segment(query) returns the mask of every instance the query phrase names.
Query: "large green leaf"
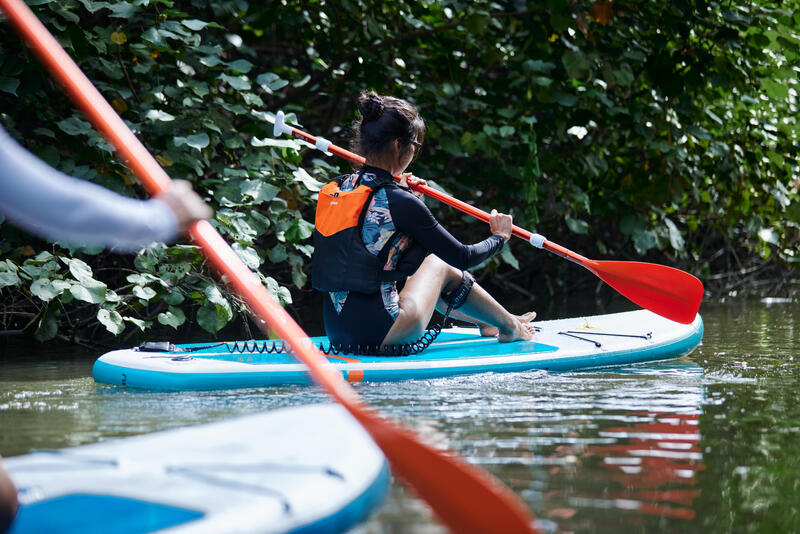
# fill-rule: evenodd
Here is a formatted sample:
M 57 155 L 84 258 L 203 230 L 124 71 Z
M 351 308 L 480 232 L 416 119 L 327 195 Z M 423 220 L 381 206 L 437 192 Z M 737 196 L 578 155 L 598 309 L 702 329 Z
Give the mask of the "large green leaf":
M 110 333 L 117 335 L 123 332 L 125 328 L 122 316 L 117 311 L 100 308 L 97 313 L 97 319 Z
M 10 286 L 15 286 L 20 285 L 21 281 L 16 272 L 8 271 L 0 271 L 0 289 Z
M 185 20 L 182 20 L 181 23 L 188 28 L 195 31 L 199 31 L 206 27 L 208 23 L 200 20 L 194 19 L 189 19 Z
M 134 296 L 143 300 L 147 301 L 151 299 L 157 295 L 156 291 L 149 287 L 145 286 L 137 286 L 132 287 L 132 292 Z
M 272 72 L 268 72 L 261 74 L 256 78 L 256 82 L 266 91 L 270 93 L 281 89 L 290 83 L 286 80 L 282 79 L 276 74 Z
M 209 302 L 215 304 L 221 311 L 228 322 L 233 316 L 233 314 L 231 306 L 227 299 L 223 296 L 220 290 L 214 285 L 207 285 L 204 292 Z
M 0 90 L 11 94 L 16 96 L 20 81 L 15 78 L 0 75 Z
M 230 320 L 230 316 L 222 307 L 209 302 L 201 307 L 197 312 L 197 323 L 205 330 L 213 334 L 215 334 L 225 326 Z
M 571 217 L 566 217 L 565 220 L 568 228 L 573 232 L 579 234 L 584 234 L 588 233 L 589 229 L 588 223 L 582 220 Z
M 170 326 L 176 329 L 185 322 L 186 318 L 182 310 L 171 305 L 166 312 L 162 312 L 158 314 L 157 319 L 160 324 Z
M 207 133 L 202 133 L 185 136 L 176 136 L 174 139 L 174 144 L 179 147 L 185 145 L 189 146 L 197 150 L 201 150 L 210 144 L 210 138 Z
M 220 80 L 225 82 L 229 85 L 234 89 L 240 91 L 245 91 L 251 89 L 251 83 L 249 79 L 245 76 L 241 75 L 237 76 L 232 76 L 225 74 L 221 74 L 219 77 Z
M 81 301 L 94 304 L 99 304 L 105 302 L 106 286 L 85 286 L 79 283 L 75 283 L 70 286 L 69 291 L 74 298 Z
M 239 257 L 250 269 L 255 270 L 259 268 L 262 262 L 255 248 L 243 246 L 239 243 L 235 243 L 231 246 Z
M 519 261 L 515 257 L 512 252 L 511 247 L 507 246 L 504 246 L 501 251 L 500 257 L 501 257 L 503 261 L 511 266 L 515 269 L 519 269 L 520 267 Z
M 278 187 L 260 180 L 243 180 L 240 185 L 240 190 L 243 195 L 249 196 L 257 203 L 268 202 L 275 198 L 280 191 Z
M 672 248 L 677 251 L 682 251 L 685 245 L 685 241 L 675 223 L 667 217 L 664 221 L 667 227 L 669 239 Z
M 45 278 L 41 278 L 31 282 L 30 289 L 31 293 L 46 302 L 48 302 L 60 294 L 64 289 L 60 290 L 53 286 L 50 280 Z
M 287 230 L 285 234 L 286 238 L 289 242 L 296 243 L 308 239 L 313 235 L 314 225 L 298 217 Z
M 61 313 L 57 306 L 50 305 L 43 312 L 37 326 L 34 336 L 38 341 L 46 341 L 54 338 L 58 332 Z
M 760 81 L 762 87 L 769 97 L 773 99 L 786 100 L 789 96 L 789 91 L 790 87 L 787 83 L 767 78 L 762 78 Z
M 103 284 L 93 278 L 93 272 L 90 266 L 80 259 L 74 258 L 61 257 L 60 259 L 69 267 L 69 271 L 76 280 L 87 286 L 98 286 Z
M 581 52 L 574 50 L 567 50 L 562 56 L 562 62 L 568 76 L 577 79 L 583 79 L 589 76 L 590 70 L 590 63 Z
M 251 145 L 256 148 L 263 147 L 269 147 L 288 148 L 298 150 L 302 147 L 298 142 L 290 139 L 276 139 L 268 138 L 260 139 L 254 136 L 251 140 Z
M 317 180 L 310 175 L 302 168 L 297 168 L 293 174 L 295 179 L 302 183 L 308 190 L 312 192 L 316 192 L 320 191 L 325 184 Z

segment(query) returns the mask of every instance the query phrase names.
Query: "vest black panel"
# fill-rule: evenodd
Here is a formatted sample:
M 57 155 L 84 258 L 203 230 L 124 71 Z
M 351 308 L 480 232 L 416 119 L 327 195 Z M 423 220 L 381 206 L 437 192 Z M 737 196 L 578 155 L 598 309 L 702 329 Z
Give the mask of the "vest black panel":
M 356 291 L 364 293 L 373 293 L 379 291 L 382 282 L 403 280 L 407 276 L 397 271 L 387 271 L 383 269 L 389 250 L 383 250 L 377 255 L 371 253 L 365 246 L 361 237 L 363 221 L 372 198 L 377 190 L 383 187 L 395 187 L 393 180 L 378 176 L 373 180 L 371 175 L 365 174 L 360 180 L 360 184 L 371 188 L 372 192 L 363 204 L 359 206 L 358 224 L 343 229 L 328 236 L 323 235 L 317 228 L 314 232 L 314 243 L 315 249 L 312 266 L 312 285 L 315 289 L 326 292 L 337 291 Z M 330 206 L 331 202 L 318 202 L 318 216 L 322 205 Z M 336 196 L 337 187 L 332 194 Z

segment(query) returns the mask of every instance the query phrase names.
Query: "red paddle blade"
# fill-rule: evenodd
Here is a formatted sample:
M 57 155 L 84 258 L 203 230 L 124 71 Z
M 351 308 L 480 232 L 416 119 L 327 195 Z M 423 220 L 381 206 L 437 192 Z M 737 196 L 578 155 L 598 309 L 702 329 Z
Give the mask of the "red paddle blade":
M 534 518 L 524 503 L 507 488 L 499 483 L 484 471 L 465 464 L 422 443 L 405 430 L 382 419 L 369 410 L 364 409 L 357 413 L 351 412 L 369 432 L 390 460 L 391 466 L 432 508 L 453 533 L 476 533 L 530 534 L 540 532 L 534 525 Z
M 641 262 L 613 261 L 591 261 L 585 266 L 596 273 L 603 280 L 628 299 L 642 307 L 669 319 L 685 324 L 693 322 L 697 314 L 704 292 L 703 286 L 699 279 L 689 273 L 667 266 Z

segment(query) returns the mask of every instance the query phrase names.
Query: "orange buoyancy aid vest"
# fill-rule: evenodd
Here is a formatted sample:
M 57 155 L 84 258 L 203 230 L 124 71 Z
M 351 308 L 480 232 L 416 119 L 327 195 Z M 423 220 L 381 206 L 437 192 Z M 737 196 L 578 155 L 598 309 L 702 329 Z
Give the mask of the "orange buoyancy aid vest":
M 392 240 L 376 255 L 365 247 L 362 236 L 363 221 L 373 196 L 382 187 L 397 187 L 391 178 L 364 172 L 362 168 L 358 174 L 357 186 L 351 190 L 342 189 L 341 185 L 347 175 L 326 184 L 319 193 L 315 219 L 314 244 L 315 248 L 312 267 L 312 286 L 319 291 L 357 291 L 363 293 L 373 293 L 379 291 L 382 283 L 403 280 L 408 275 L 397 271 L 383 270 Z

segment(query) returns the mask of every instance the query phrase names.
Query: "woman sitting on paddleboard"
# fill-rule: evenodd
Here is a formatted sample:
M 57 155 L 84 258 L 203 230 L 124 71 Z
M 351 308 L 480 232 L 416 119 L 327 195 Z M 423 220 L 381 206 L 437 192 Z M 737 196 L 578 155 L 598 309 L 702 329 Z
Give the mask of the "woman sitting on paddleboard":
M 497 254 L 512 234 L 512 217 L 493 210 L 490 221 L 491 236 L 477 244 L 465 245 L 458 241 L 437 222 L 426 205 L 405 186 L 416 178 L 405 174 L 403 183 L 397 185 L 391 176 L 402 174 L 421 148 L 426 126 L 414 106 L 404 100 L 368 92 L 362 94 L 357 104 L 362 117 L 356 123 L 355 151 L 366 157 L 366 164 L 354 173 L 337 177 L 320 191 L 315 224 L 315 251 L 312 272 L 312 286 L 325 293 L 323 309 L 326 332 L 334 347 L 380 347 L 417 342 L 423 334 L 436 308 L 444 314 L 449 307 L 453 316 L 478 324 L 483 335 L 497 336 L 500 341 L 530 340 L 534 335 L 534 312 L 513 316 L 482 288 L 466 270 Z M 406 284 L 399 293 L 395 283 L 403 279 Z

